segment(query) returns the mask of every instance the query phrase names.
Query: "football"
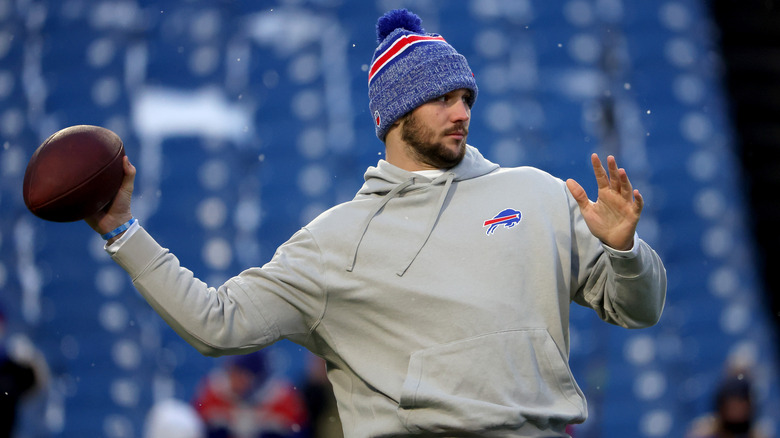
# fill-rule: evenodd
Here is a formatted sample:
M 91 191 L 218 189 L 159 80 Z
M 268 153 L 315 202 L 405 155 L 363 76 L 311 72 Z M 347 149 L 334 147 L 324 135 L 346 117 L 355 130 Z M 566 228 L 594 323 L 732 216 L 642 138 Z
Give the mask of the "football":
M 123 178 L 123 158 L 125 154 L 123 143 L 119 136 L 110 130 L 102 127 L 89 125 L 77 125 L 60 130 L 53 134 L 38 147 L 28 162 L 23 183 L 23 196 L 26 206 L 34 215 L 45 220 L 57 222 L 71 222 L 81 220 L 103 209 L 112 201 L 120 186 Z

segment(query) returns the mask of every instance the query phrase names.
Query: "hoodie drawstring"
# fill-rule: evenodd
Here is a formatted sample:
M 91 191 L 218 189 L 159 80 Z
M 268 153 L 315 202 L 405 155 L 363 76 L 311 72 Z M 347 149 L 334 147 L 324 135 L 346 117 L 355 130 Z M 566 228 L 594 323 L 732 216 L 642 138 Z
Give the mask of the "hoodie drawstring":
M 393 198 L 399 193 L 414 183 L 414 178 L 410 178 L 410 179 L 396 186 L 379 201 L 369 213 L 361 226 L 362 232 L 354 247 L 349 266 L 345 269 L 349 272 L 353 271 L 356 260 L 358 249 L 367 230 L 371 222 L 377 213 Z
M 433 212 L 426 227 L 427 231 L 419 246 L 412 256 L 402 269 L 396 273 L 399 277 L 404 275 L 416 258 L 429 239 L 441 213 L 443 207 L 453 181 L 455 177 L 455 173 L 449 172 L 445 183 L 437 203 L 437 206 Z

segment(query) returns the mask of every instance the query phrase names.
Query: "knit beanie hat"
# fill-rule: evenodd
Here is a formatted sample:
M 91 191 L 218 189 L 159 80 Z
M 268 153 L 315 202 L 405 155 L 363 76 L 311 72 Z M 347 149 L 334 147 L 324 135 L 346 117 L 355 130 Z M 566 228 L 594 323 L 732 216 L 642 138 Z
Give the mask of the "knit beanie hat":
M 478 90 L 473 74 L 468 65 L 465 57 L 461 55 L 438 34 L 426 34 L 421 26 L 422 20 L 416 15 L 405 9 L 397 9 L 388 12 L 379 19 L 376 26 L 378 42 L 369 71 L 369 107 L 374 119 L 377 138 L 383 141 L 388 130 L 395 121 L 422 104 L 452 91 L 462 88 L 472 90 L 472 100 L 467 104 L 472 105 L 477 96 Z

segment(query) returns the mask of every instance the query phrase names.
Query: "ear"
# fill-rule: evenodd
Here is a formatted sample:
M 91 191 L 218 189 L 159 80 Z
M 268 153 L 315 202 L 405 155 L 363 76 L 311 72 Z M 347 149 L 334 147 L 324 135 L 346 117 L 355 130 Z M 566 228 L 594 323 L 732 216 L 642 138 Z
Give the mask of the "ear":
M 388 147 L 392 147 L 392 145 L 400 141 L 400 135 L 402 123 L 401 118 L 392 124 L 387 130 L 385 136 L 383 140 L 387 148 Z
M 403 121 L 403 117 L 393 122 L 393 124 L 386 130 L 385 140 L 392 132 L 397 131 L 398 131 L 401 126 Z

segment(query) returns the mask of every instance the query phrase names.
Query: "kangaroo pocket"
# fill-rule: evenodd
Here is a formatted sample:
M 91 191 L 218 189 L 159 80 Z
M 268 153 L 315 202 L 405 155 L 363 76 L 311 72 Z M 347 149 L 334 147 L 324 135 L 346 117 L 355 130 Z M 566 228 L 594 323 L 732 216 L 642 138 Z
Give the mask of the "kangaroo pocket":
M 542 430 L 562 430 L 566 423 L 584 421 L 586 413 L 584 399 L 555 343 L 545 329 L 523 329 L 492 333 L 432 347 L 412 353 L 407 376 L 403 385 L 398 411 L 401 419 L 411 431 L 443 432 L 457 430 L 468 431 L 517 428 L 531 425 Z

